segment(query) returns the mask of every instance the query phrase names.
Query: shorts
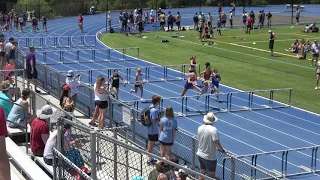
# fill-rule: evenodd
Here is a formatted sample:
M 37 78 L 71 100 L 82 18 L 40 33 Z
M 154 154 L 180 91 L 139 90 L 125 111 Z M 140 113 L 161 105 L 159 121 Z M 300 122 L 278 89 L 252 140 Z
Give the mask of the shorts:
M 97 107 L 99 103 L 99 100 L 95 100 L 94 103 L 94 107 Z
M 100 109 L 106 109 L 108 106 L 108 101 L 99 101 L 98 106 Z
M 243 21 L 243 23 L 246 23 L 246 21 Z
M 247 25 L 247 28 L 251 28 L 251 25 Z
M 312 57 L 319 57 L 319 54 L 312 54 Z
M 195 73 L 197 71 L 195 70 L 189 70 L 189 73 Z
M 222 21 L 222 24 L 226 24 L 226 21 Z
M 148 134 L 148 140 L 151 141 L 158 141 L 158 134 L 156 134 L 152 135 Z
M 115 85 L 117 84 L 111 86 L 114 88 L 119 88 L 120 87 L 119 84 Z
M 181 26 L 181 22 L 179 21 L 180 22 L 176 22 L 176 24 L 179 28 Z
M 274 47 L 274 41 L 270 41 L 269 44 L 269 49 L 271 49 L 271 51 Z
M 0 57 L 5 57 L 5 52 L 0 52 Z
M 203 29 L 201 25 L 198 29 L 199 32 L 202 33 Z
M 208 26 L 211 26 L 212 24 L 212 22 L 208 22 Z
M 212 89 L 214 87 L 219 88 L 219 83 L 212 83 Z
M 317 72 L 316 72 L 319 76 L 320 74 L 320 69 L 317 69 Z
M 165 25 L 165 22 L 160 22 L 160 25 Z
M 20 22 L 20 26 L 23 26 L 25 24 L 22 22 Z
M 36 69 L 35 69 L 33 74 L 31 74 L 31 70 L 27 70 L 27 74 L 26 72 L 27 76 L 27 80 L 28 78 L 29 80 L 32 79 L 37 79 L 38 77 L 38 73 Z
M 200 169 L 204 169 L 208 172 L 214 172 L 216 171 L 217 161 L 218 160 L 208 160 L 204 159 L 199 156 L 198 157 L 199 162 L 200 166 Z
M 192 89 L 190 88 L 194 86 L 193 85 L 188 83 L 187 82 L 184 86 L 185 89 Z
M 174 144 L 172 143 L 167 143 L 160 141 L 159 141 L 161 145 L 166 146 L 172 146 Z

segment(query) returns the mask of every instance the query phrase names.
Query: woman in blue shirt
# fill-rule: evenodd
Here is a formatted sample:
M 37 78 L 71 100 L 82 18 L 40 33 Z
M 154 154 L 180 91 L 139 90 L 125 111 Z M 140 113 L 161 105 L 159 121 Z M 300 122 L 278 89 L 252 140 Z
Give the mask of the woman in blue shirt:
M 178 127 L 176 119 L 175 120 L 174 115 L 173 108 L 169 106 L 166 110 L 165 117 L 161 119 L 159 124 L 160 128 L 160 135 L 159 139 L 160 145 L 160 153 L 161 157 L 165 157 L 169 159 L 171 156 L 171 147 L 173 144 L 175 137 L 175 131 L 176 131 Z

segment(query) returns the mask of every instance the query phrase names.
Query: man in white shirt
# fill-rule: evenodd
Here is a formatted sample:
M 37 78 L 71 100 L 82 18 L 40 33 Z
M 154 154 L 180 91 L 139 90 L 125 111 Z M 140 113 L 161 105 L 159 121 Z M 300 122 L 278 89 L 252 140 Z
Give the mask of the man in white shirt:
M 78 86 L 80 85 L 81 77 L 82 76 L 78 75 L 74 76 L 74 72 L 71 70 L 69 70 L 67 74 L 66 81 L 65 81 L 70 87 L 71 93 L 70 95 L 72 100 L 74 104 L 74 108 L 75 108 L 77 100 Z
M 219 141 L 217 129 L 211 125 L 219 119 L 212 113 L 210 112 L 206 115 L 205 115 L 203 120 L 205 124 L 200 126 L 198 129 L 198 149 L 197 153 L 199 161 L 200 167 L 200 173 L 202 174 L 206 174 L 208 173 L 210 177 L 215 178 L 215 174 L 217 162 L 216 152 L 216 148 L 220 151 L 224 153 L 227 153 L 228 151 L 224 149 L 221 145 Z M 199 176 L 199 180 L 203 180 L 203 178 Z
M 13 37 L 10 37 L 9 40 L 8 44 L 7 42 L 6 44 L 4 48 L 4 50 L 6 55 L 6 59 L 8 62 L 9 59 L 10 51 L 13 45 L 14 39 Z
M 315 63 L 314 66 L 316 66 L 318 61 L 319 55 L 320 46 L 319 45 L 317 40 L 314 40 L 314 44 L 312 44 L 311 48 L 312 56 L 312 60 L 311 62 L 313 67 L 313 63 L 315 59 Z
M 53 148 L 55 148 L 57 143 L 57 130 L 54 130 L 56 131 L 51 132 L 49 138 L 46 143 L 43 155 L 44 162 L 48 165 L 52 165 L 53 163 Z

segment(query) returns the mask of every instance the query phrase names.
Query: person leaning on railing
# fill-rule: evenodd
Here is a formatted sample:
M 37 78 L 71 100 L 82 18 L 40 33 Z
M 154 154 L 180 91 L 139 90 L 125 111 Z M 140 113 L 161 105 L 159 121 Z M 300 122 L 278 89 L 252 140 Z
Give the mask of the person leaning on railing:
M 220 143 L 217 130 L 214 126 L 211 126 L 219 119 L 212 113 L 210 112 L 206 115 L 205 115 L 203 120 L 205 124 L 200 126 L 198 129 L 198 149 L 197 153 L 199 161 L 200 167 L 200 173 L 205 174 L 209 173 L 209 176 L 215 178 L 215 173 L 217 164 L 216 149 L 216 148 L 220 151 L 224 153 L 225 153 L 229 152 L 223 148 Z M 203 180 L 203 177 L 199 177 L 199 180 Z
M 9 128 L 21 128 L 26 126 L 24 125 L 31 123 L 31 122 L 35 117 L 34 115 L 30 114 L 29 110 L 29 106 L 28 99 L 30 98 L 31 92 L 29 89 L 24 89 L 22 92 L 22 97 L 17 100 L 14 104 L 7 118 Z

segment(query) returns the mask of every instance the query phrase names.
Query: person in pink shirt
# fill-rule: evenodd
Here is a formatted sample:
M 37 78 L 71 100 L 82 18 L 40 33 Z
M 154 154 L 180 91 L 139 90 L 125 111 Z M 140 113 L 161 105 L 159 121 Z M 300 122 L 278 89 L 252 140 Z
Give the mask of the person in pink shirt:
M 78 25 L 80 29 L 80 32 L 83 33 L 83 18 L 81 14 L 79 14 L 78 21 Z
M 5 70 L 4 76 L 4 80 L 9 80 L 11 84 L 12 82 L 13 84 L 12 80 L 13 81 L 11 77 L 14 75 L 14 71 L 12 71 L 16 68 L 16 64 L 14 60 L 15 59 L 10 59 L 8 64 L 2 69 Z

